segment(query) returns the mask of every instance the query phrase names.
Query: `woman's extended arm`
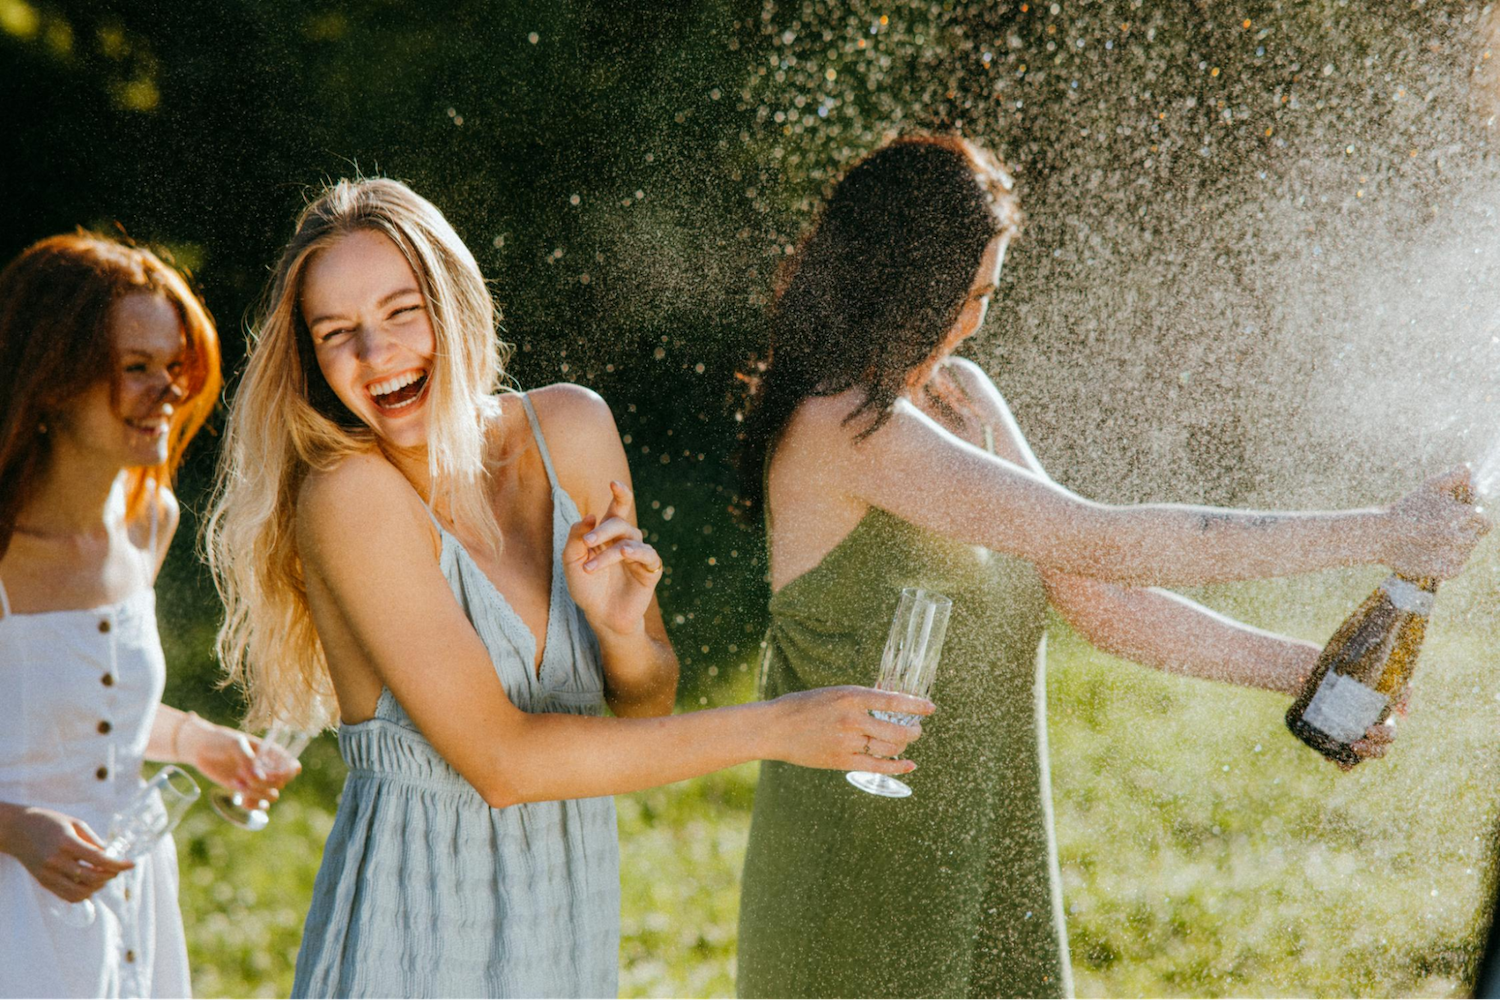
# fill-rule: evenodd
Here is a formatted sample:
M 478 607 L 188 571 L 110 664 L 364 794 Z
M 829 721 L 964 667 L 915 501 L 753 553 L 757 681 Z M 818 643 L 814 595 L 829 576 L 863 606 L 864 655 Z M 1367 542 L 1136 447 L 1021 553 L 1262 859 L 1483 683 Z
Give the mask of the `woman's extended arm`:
M 149 735 L 145 755 L 147 759 L 164 763 L 187 763 L 219 785 L 243 792 L 249 797 L 270 802 L 278 799 L 279 789 L 300 773 L 301 767 L 294 762 L 290 770 L 263 772 L 257 769 L 256 756 L 260 748 L 260 739 L 242 732 L 209 722 L 196 715 L 160 704 Z
M 1463 469 L 1431 480 L 1390 508 L 1311 513 L 1259 512 L 1168 504 L 1113 506 L 1082 499 L 1035 471 L 990 454 L 954 436 L 906 400 L 900 400 L 887 423 L 866 439 L 830 451 L 828 462 L 839 464 L 838 477 L 852 496 L 942 534 L 1026 558 L 1042 568 L 1130 586 L 1189 585 L 1296 574 L 1337 566 L 1382 562 L 1407 575 L 1449 577 L 1457 573 L 1489 522 L 1449 494 L 1468 475 Z M 847 438 L 851 428 L 829 426 Z
M 1123 658 L 1171 673 L 1291 694 L 1298 693 L 1321 653 L 1317 645 L 1246 625 L 1173 593 L 1157 589 L 1125 588 L 1091 579 L 1052 572 L 1044 575 L 1049 600 L 1067 622 L 1095 647 Z M 1396 735 L 1393 721 L 1370 726 L 1365 736 L 1351 745 L 1362 758 L 1383 757 Z M 1404 712 L 1404 702 L 1398 699 L 1398 707 Z M 1353 765 L 1338 763 L 1346 771 Z
M 1298 693 L 1321 652 L 1316 645 L 1241 623 L 1174 593 L 1158 589 L 1128 588 L 1055 572 L 1044 575 L 1049 600 L 1067 622 L 1094 646 L 1117 656 L 1167 672 L 1290 694 Z
M 307 480 L 298 501 L 297 540 L 319 629 L 338 627 L 435 748 L 495 808 L 522 802 L 615 794 L 668 783 L 761 757 L 812 766 L 906 773 L 911 762 L 879 759 L 867 753 L 895 756 L 920 731 L 870 717 L 871 709 L 927 714 L 933 707 L 925 700 L 854 687 L 818 690 L 775 701 L 662 718 L 605 718 L 520 711 L 506 696 L 485 648 L 450 591 L 434 557 L 427 520 L 417 494 L 395 468 L 379 456 L 361 454 Z

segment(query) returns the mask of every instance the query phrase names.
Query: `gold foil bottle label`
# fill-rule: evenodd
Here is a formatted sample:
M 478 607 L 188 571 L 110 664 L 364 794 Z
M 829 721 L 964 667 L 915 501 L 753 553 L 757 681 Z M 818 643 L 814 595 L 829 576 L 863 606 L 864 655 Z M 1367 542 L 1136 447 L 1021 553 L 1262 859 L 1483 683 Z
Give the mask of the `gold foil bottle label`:
M 1401 611 L 1426 616 L 1430 615 L 1435 598 L 1435 594 L 1393 574 L 1381 583 L 1380 588 L 1390 599 L 1395 608 Z

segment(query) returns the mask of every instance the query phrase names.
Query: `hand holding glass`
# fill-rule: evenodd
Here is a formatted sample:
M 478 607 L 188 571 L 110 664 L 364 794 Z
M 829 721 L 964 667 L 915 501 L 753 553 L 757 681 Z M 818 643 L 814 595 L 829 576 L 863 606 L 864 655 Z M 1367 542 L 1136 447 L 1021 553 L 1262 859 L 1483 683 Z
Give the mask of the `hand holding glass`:
M 300 755 L 312 739 L 312 734 L 297 729 L 285 723 L 276 723 L 270 727 L 262 738 L 255 759 L 255 768 L 262 775 L 282 774 L 293 770 Z M 264 800 L 250 801 L 245 793 L 216 787 L 210 794 L 210 803 L 221 818 L 246 830 L 257 831 L 265 828 L 269 823 L 268 802 Z
M 173 830 L 201 792 L 189 774 L 170 764 L 160 769 L 146 784 L 129 805 L 111 818 L 103 852 L 113 858 L 123 860 L 136 860 L 148 854 L 162 838 Z M 90 898 L 77 903 L 54 902 L 51 913 L 71 927 L 89 927 L 97 917 L 97 907 Z
M 883 654 L 877 689 L 928 698 L 933 684 L 952 606 L 949 599 L 938 593 L 917 588 L 903 588 Z M 873 772 L 853 771 L 845 775 L 852 785 L 873 794 L 889 797 L 906 797 L 912 794 L 911 788 L 897 778 Z M 871 713 L 884 720 L 912 726 L 918 721 L 918 716 L 878 711 Z

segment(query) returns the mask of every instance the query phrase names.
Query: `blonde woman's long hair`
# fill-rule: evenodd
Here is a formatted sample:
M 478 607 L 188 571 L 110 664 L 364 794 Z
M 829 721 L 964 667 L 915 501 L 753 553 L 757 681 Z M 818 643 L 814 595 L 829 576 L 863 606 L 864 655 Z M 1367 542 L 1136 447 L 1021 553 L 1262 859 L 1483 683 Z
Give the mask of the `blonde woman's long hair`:
M 498 552 L 503 540 L 489 500 L 486 436 L 504 373 L 505 348 L 497 337 L 498 312 L 474 258 L 439 210 L 400 182 L 378 178 L 336 182 L 305 207 L 275 270 L 250 335 L 250 347 L 242 381 L 230 405 L 211 512 L 204 531 L 204 550 L 227 613 L 215 646 L 231 684 L 242 686 L 248 705 L 246 723 L 253 728 L 281 720 L 313 730 L 335 722 L 335 701 L 325 654 L 311 620 L 302 565 L 295 543 L 294 504 L 308 471 L 330 468 L 348 455 L 378 449 L 376 435 L 337 399 L 318 368 L 301 308 L 301 287 L 309 263 L 317 253 L 352 233 L 369 230 L 386 236 L 400 249 L 416 277 L 434 330 L 436 348 L 427 391 L 430 503 L 442 502 L 455 522 Z

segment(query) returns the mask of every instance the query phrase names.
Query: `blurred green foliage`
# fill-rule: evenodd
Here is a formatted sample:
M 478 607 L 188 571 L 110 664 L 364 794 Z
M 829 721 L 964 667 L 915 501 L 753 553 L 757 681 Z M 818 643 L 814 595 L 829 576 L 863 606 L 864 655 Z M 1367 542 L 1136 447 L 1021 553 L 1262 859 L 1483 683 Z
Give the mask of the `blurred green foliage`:
M 324 179 L 364 172 L 400 177 L 437 202 L 475 252 L 502 306 L 519 386 L 576 379 L 609 399 L 632 460 L 644 526 L 668 560 L 661 600 L 684 663 L 685 697 L 701 698 L 708 664 L 753 649 L 765 622 L 761 536 L 734 524 L 737 370 L 763 345 L 764 307 L 777 270 L 837 169 L 895 128 L 963 126 L 1015 163 L 1031 227 L 1012 253 L 987 340 L 969 347 L 992 370 L 1057 478 L 1101 499 L 1155 498 L 1310 505 L 1385 495 L 1411 477 L 1387 460 L 1345 470 L 1353 442 L 1315 433 L 1296 417 L 1317 360 L 1257 283 L 1290 245 L 1218 221 L 1241 207 L 1253 174 L 1306 204 L 1298 224 L 1322 230 L 1350 219 L 1323 194 L 1376 170 L 1411 215 L 1462 165 L 1467 104 L 1441 74 L 1481 29 L 1470 4 L 1455 2 L 1356 12 L 1343 0 L 1296 4 L 1257 0 L 1232 16 L 1200 6 L 1127 0 L 1082 4 L 780 3 L 758 0 L 410 4 L 275 0 L 0 0 L 0 96 L 8 110 L 0 170 L 13 197 L 0 200 L 0 256 L 80 223 L 161 245 L 194 274 L 221 326 L 231 373 L 243 357 L 245 324 L 296 211 Z M 218 613 L 199 564 L 182 543 L 173 550 L 165 612 L 178 638 L 174 695 L 225 712 L 234 706 L 196 694 L 215 673 L 201 635 Z M 180 487 L 193 535 L 215 455 L 211 432 L 193 450 Z M 1360 156 L 1309 172 L 1305 157 L 1344 131 L 1361 136 Z M 1398 95 L 1425 87 L 1422 120 L 1381 129 Z M 1095 265 L 1160 255 L 1147 286 Z M 1195 302 L 1195 287 L 1216 288 L 1203 265 L 1244 287 Z M 1172 441 L 1170 469 L 1148 450 Z
M 730 193 L 722 151 L 738 110 L 708 95 L 730 90 L 749 52 L 731 53 L 743 15 L 734 3 L 340 4 L 239 0 L 210 4 L 0 0 L 0 97 L 6 102 L 8 139 L 0 158 L 11 196 L 0 205 L 0 255 L 8 257 L 36 238 L 83 224 L 159 245 L 190 267 L 220 325 L 228 371 L 237 370 L 260 289 L 300 206 L 329 177 L 380 173 L 406 180 L 441 207 L 474 251 L 504 311 L 504 338 L 518 346 L 510 373 L 522 388 L 565 379 L 590 385 L 610 400 L 631 457 L 644 525 L 671 567 L 660 593 L 694 691 L 705 646 L 723 653 L 759 638 L 764 606 L 758 539 L 732 525 L 735 372 L 761 320 L 749 297 L 763 283 L 738 281 L 728 244 L 750 245 L 749 209 Z M 234 707 L 198 693 L 216 675 L 203 638 L 218 609 L 190 545 L 215 458 L 211 432 L 193 449 L 179 488 L 188 514 L 168 570 L 163 620 L 175 651 L 173 698 L 224 712 Z

